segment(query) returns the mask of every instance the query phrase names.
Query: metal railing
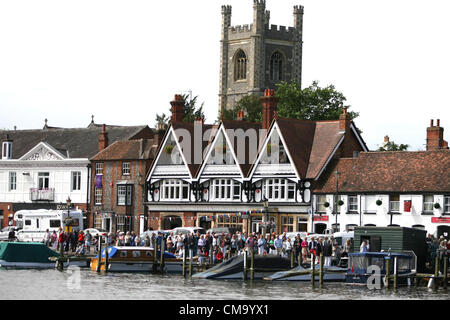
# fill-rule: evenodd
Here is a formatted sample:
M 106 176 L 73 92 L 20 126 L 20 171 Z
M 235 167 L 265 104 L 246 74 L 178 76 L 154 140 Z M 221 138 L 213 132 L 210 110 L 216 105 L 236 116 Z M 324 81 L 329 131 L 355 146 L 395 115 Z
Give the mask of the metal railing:
M 33 201 L 54 201 L 55 196 L 55 192 L 54 188 L 42 189 L 35 188 L 31 188 L 30 191 L 30 200 Z

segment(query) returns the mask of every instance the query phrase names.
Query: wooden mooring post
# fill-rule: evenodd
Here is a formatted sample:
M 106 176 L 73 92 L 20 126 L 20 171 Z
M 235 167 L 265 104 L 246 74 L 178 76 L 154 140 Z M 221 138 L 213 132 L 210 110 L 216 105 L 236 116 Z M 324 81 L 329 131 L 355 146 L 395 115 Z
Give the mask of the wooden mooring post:
M 291 250 L 290 259 L 291 257 L 291 269 L 294 268 L 295 262 L 295 255 L 294 250 Z
M 189 251 L 189 274 L 190 278 L 192 276 L 193 266 L 193 248 L 190 248 Z
M 109 260 L 108 243 L 108 239 L 109 238 L 105 237 L 105 271 L 107 274 L 108 270 Z
M 443 273 L 443 286 L 446 291 L 447 289 L 447 284 L 448 278 L 447 280 L 448 268 L 448 256 L 444 256 L 444 260 L 443 265 L 444 268 Z
M 387 260 L 386 258 L 385 266 L 386 270 L 385 281 L 385 285 L 386 289 L 389 289 L 389 285 L 390 271 L 390 258 L 388 258 Z
M 254 251 L 252 247 L 250 254 L 250 280 L 254 280 Z
M 395 257 L 394 260 L 394 268 L 393 272 L 394 272 L 393 284 L 394 290 L 397 290 L 398 280 L 398 257 Z
M 439 260 L 439 255 L 438 253 L 435 259 L 435 265 L 434 282 L 433 289 L 436 290 L 438 289 L 439 285 L 438 281 L 439 275 L 439 270 L 440 264 L 439 266 L 440 258 Z
M 244 266 L 243 275 L 244 281 L 246 281 L 248 277 L 247 278 L 248 272 L 248 254 L 247 250 L 244 250 L 243 254 L 244 256 Z
M 63 263 L 64 257 L 64 245 L 62 242 L 60 245 L 60 255 L 58 260 L 57 261 L 57 268 L 59 271 L 63 271 L 64 265 L 64 261 Z
M 152 270 L 154 274 L 155 273 L 157 272 L 158 262 L 158 251 L 157 240 L 156 236 L 153 240 L 154 256 L 153 262 L 153 266 Z
M 314 289 L 315 286 L 315 255 L 313 252 L 311 255 L 311 284 Z
M 187 248 L 188 247 L 184 246 L 183 251 L 183 260 L 182 265 L 183 263 L 182 270 L 182 276 L 185 277 L 186 275 L 186 266 L 187 252 Z
M 102 243 L 102 237 L 100 234 L 99 238 L 98 243 L 99 241 L 98 246 L 98 257 L 97 272 L 100 272 L 101 270 L 101 266 L 102 264 L 101 259 Z
M 164 260 L 165 246 L 165 242 L 163 237 L 161 240 L 161 247 L 160 264 L 160 271 L 162 275 L 164 272 Z
M 319 283 L 321 287 L 323 286 L 324 270 L 324 257 L 322 253 L 320 255 L 320 261 L 319 278 Z

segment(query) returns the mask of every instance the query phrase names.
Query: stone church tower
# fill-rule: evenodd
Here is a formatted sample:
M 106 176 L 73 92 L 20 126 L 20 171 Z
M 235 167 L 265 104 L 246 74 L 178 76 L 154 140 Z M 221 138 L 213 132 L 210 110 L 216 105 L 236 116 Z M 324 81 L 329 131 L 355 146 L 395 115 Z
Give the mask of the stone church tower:
M 233 109 L 237 102 L 243 97 L 250 94 L 262 96 L 265 89 L 276 89 L 275 84 L 285 80 L 289 82 L 294 79 L 301 83 L 302 67 L 302 46 L 303 6 L 294 6 L 294 27 L 277 26 L 269 24 L 270 12 L 266 10 L 266 0 L 254 0 L 254 6 L 253 25 L 231 26 L 231 19 L 232 11 L 231 6 L 222 6 L 222 23 L 221 48 L 219 108 L 219 113 L 223 108 Z

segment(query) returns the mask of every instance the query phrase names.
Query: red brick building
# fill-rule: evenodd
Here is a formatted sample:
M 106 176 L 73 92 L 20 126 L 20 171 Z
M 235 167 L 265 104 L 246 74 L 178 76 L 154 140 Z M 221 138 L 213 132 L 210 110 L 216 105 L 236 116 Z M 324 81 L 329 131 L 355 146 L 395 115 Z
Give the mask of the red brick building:
M 138 234 L 147 229 L 148 220 L 147 209 L 144 205 L 145 187 L 145 177 L 155 153 L 158 139 L 137 139 L 117 141 L 111 145 L 105 144 L 104 132 L 99 138 L 99 144 L 101 151 L 91 159 L 93 175 L 91 179 L 90 200 L 91 213 L 88 224 L 92 227 L 105 229 L 111 232 L 122 231 L 134 231 Z

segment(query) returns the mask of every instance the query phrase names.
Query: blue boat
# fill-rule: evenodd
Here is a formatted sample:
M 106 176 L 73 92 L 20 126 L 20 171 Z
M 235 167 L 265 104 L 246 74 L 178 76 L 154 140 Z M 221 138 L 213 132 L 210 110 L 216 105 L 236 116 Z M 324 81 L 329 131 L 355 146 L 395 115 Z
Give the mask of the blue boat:
M 400 285 L 408 283 L 408 277 L 414 275 L 416 272 L 416 262 L 414 256 L 406 253 L 380 252 L 365 252 L 361 253 L 349 253 L 348 269 L 346 275 L 346 283 L 360 285 L 366 285 L 370 277 L 372 277 L 376 274 L 374 270 L 379 271 L 383 284 L 386 273 L 386 261 L 390 259 L 389 275 L 395 274 L 394 273 L 395 260 L 397 264 L 398 284 Z

